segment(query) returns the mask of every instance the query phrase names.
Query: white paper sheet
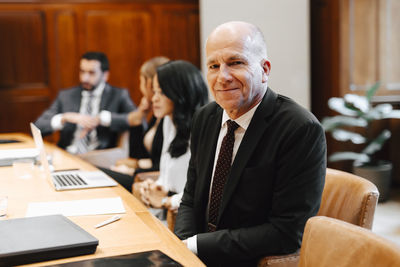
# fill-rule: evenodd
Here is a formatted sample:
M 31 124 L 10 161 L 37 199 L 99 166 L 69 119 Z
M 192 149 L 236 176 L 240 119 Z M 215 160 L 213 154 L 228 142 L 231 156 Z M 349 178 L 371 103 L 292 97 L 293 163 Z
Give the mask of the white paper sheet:
M 119 196 L 114 198 L 104 198 L 84 200 L 65 201 L 51 202 L 33 202 L 28 204 L 28 207 L 26 217 L 42 216 L 46 215 L 61 214 L 65 216 L 74 216 L 91 215 L 106 214 L 127 213 Z

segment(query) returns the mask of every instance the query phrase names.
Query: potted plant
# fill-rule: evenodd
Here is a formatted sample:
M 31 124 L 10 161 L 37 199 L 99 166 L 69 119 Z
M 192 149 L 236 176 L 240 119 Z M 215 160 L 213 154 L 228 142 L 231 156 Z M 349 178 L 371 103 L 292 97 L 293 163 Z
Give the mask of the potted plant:
M 353 161 L 353 171 L 354 173 L 371 181 L 375 184 L 380 192 L 380 201 L 387 200 L 390 188 L 392 166 L 391 162 L 381 160 L 376 157 L 376 152 L 382 149 L 383 145 L 391 137 L 391 132 L 387 129 L 382 130 L 377 136 L 371 136 L 372 131 L 371 126 L 374 121 L 390 118 L 400 118 L 400 110 L 394 110 L 391 104 L 379 104 L 373 107 L 371 100 L 373 96 L 379 88 L 379 81 L 367 90 L 365 96 L 361 96 L 353 94 L 347 94 L 342 98 L 333 97 L 328 100 L 328 107 L 339 113 L 337 116 L 324 118 L 322 122 L 325 131 L 330 133 L 334 139 L 343 142 L 351 142 L 355 144 L 366 144 L 360 153 L 351 151 L 336 152 L 329 156 L 328 160 L 332 162 L 345 160 L 349 160 Z M 365 128 L 365 135 L 353 131 L 360 127 Z

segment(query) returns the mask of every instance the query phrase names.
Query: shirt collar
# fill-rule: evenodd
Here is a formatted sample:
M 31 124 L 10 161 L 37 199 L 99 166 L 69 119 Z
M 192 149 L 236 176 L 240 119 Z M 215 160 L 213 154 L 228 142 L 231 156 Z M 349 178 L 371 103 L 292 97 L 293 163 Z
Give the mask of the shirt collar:
M 239 126 L 245 130 L 247 130 L 248 127 L 255 112 L 259 105 L 260 105 L 261 101 L 251 109 L 244 114 L 238 118 L 234 120 Z M 221 127 L 229 120 L 232 120 L 226 112 L 227 111 L 223 110 L 222 122 Z
M 104 81 L 102 82 L 95 88 L 94 88 L 92 92 L 93 96 L 97 96 L 96 97 L 101 95 L 105 88 L 105 84 L 106 85 Z M 90 92 L 86 90 L 82 90 L 82 96 L 89 96 Z

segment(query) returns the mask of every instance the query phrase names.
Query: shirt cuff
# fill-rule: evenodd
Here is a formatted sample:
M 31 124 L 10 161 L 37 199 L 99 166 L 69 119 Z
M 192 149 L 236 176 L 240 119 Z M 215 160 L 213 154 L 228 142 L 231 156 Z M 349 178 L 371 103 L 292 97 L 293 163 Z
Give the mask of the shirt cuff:
M 171 208 L 174 209 L 178 209 L 180 204 L 183 193 L 183 192 L 181 193 L 172 195 L 170 200 Z
M 193 236 L 188 238 L 187 241 L 187 245 L 188 249 L 192 251 L 193 253 L 197 255 L 197 235 L 195 235 Z
M 62 119 L 63 114 L 56 114 L 56 115 L 52 117 L 51 122 L 51 126 L 54 131 L 57 131 L 62 129 L 64 125 L 63 126 Z
M 105 127 L 109 127 L 111 124 L 112 117 L 111 112 L 106 110 L 102 110 L 99 115 L 100 120 L 100 124 Z

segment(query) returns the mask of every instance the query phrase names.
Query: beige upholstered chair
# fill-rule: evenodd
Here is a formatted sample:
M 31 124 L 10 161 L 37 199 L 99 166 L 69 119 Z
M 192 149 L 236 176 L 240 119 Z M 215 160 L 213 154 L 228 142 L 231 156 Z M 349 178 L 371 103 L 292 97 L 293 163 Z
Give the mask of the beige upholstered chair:
M 342 171 L 327 168 L 327 171 L 324 189 L 320 209 L 317 215 L 331 217 L 369 229 L 372 229 L 375 210 L 379 196 L 379 192 L 374 184 L 367 180 L 358 176 Z
M 346 172 L 327 168 L 326 177 L 320 209 L 318 215 L 334 218 L 366 228 L 371 230 L 375 211 L 379 195 L 378 191 L 375 185 L 365 179 Z M 289 254 L 290 255 L 272 256 L 264 257 L 259 261 L 258 266 L 291 267 L 298 266 L 299 253 Z
M 400 266 L 400 247 L 390 241 L 378 236 L 372 232 L 364 228 L 339 220 L 323 216 L 316 216 L 307 221 L 303 237 L 300 254 L 299 267 L 379 267 Z
M 167 216 L 167 225 L 169 229 L 173 232 L 174 232 L 174 230 L 176 218 L 178 211 L 177 209 L 168 209 Z

